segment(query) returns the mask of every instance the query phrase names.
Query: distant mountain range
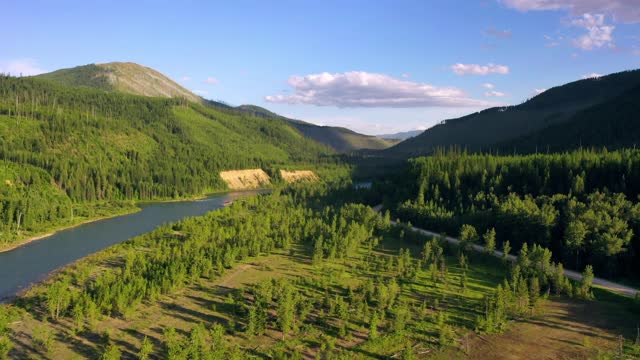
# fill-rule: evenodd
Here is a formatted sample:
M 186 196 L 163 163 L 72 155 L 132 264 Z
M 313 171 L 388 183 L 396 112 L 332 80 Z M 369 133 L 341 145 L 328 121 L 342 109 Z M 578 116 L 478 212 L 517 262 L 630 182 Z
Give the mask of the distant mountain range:
M 386 139 L 379 137 L 360 134 L 349 129 L 341 127 L 321 126 L 298 120 L 288 118 L 281 116 L 261 107 L 253 105 L 240 105 L 237 109 L 255 116 L 267 118 L 277 118 L 288 122 L 294 127 L 307 137 L 329 146 L 339 152 L 350 152 L 365 149 L 378 150 L 387 148 L 395 144 L 399 143 L 399 139 Z
M 285 121 L 306 137 L 328 146 L 338 152 L 351 152 L 364 149 L 381 150 L 398 143 L 398 141 L 383 139 L 373 136 L 363 135 L 342 127 L 320 126 L 297 120 L 287 118 L 255 105 L 244 105 L 235 107 L 219 102 L 203 99 L 162 74 L 150 68 L 138 64 L 127 62 L 113 62 L 104 64 L 93 64 L 58 70 L 53 72 L 36 76 L 37 78 L 46 79 L 70 86 L 81 86 L 110 91 L 116 91 L 130 94 L 154 97 L 183 98 L 193 102 L 201 103 L 219 110 L 228 111 L 269 119 L 277 119 Z
M 401 132 L 389 134 L 385 134 L 377 135 L 376 136 L 380 138 L 387 139 L 405 140 L 419 135 L 425 131 L 423 130 L 413 130 L 411 131 Z
M 521 153 L 540 151 L 556 151 L 573 149 L 579 147 L 599 147 L 616 148 L 635 145 L 640 139 L 640 108 L 640 70 L 633 70 L 596 78 L 580 80 L 550 89 L 519 105 L 513 106 L 492 108 L 456 119 L 446 120 L 416 136 L 378 153 L 384 157 L 403 158 L 432 154 L 434 150 L 455 147 L 472 151 L 505 151 Z

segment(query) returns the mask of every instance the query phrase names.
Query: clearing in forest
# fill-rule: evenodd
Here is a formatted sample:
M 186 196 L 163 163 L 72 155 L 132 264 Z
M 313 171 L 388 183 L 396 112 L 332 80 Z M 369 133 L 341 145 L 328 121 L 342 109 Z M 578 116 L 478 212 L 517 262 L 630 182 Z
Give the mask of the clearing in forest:
M 280 174 L 284 181 L 288 183 L 291 183 L 303 180 L 314 181 L 318 180 L 317 176 L 314 172 L 309 170 L 305 170 L 289 171 L 280 169 Z
M 235 190 L 255 189 L 270 184 L 270 179 L 266 172 L 261 169 L 248 169 L 244 170 L 232 170 L 220 172 L 220 176 L 227 184 L 230 189 Z

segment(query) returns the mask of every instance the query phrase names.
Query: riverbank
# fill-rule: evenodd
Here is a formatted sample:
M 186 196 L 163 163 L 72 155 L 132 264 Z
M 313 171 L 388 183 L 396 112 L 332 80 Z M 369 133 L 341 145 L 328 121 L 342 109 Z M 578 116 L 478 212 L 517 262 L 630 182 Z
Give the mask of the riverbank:
M 3 253 L 15 250 L 32 242 L 47 238 L 61 231 L 72 229 L 79 226 L 116 217 L 135 213 L 141 210 L 140 205 L 162 203 L 172 203 L 204 200 L 213 196 L 226 194 L 239 191 L 224 189 L 226 190 L 213 191 L 194 196 L 171 199 L 148 200 L 131 202 L 130 206 L 120 207 L 116 208 L 114 212 L 105 213 L 92 217 L 86 217 L 78 216 L 77 220 L 68 222 L 64 224 L 53 225 L 45 230 L 24 236 L 23 238 L 12 242 L 0 245 L 0 253 Z M 258 191 L 272 191 L 273 187 L 254 189 Z M 255 190 L 246 190 L 250 192 Z
M 136 202 L 136 205 L 150 204 L 165 203 L 172 203 L 190 201 L 196 201 L 205 200 L 209 198 L 214 196 L 227 194 L 241 192 L 248 192 L 252 191 L 265 192 L 269 192 L 273 191 L 276 187 L 273 186 L 269 187 L 262 187 L 254 189 L 236 190 L 228 189 L 216 191 L 207 192 L 201 195 L 183 198 L 169 199 L 147 200 L 140 201 Z
M 87 218 L 83 217 L 78 217 L 78 220 L 62 225 L 54 225 L 45 231 L 41 231 L 36 234 L 31 234 L 22 239 L 20 239 L 10 243 L 0 245 L 0 253 L 3 253 L 15 250 L 32 242 L 44 239 L 56 234 L 56 233 L 78 227 L 82 225 L 92 223 L 98 221 L 116 217 L 135 213 L 141 210 L 139 207 L 132 203 L 131 207 L 118 208 L 120 211 Z
M 30 241 L 41 240 L 19 250 L 0 253 L 0 298 L 5 302 L 35 285 L 47 279 L 58 270 L 81 259 L 129 239 L 149 233 L 165 224 L 174 223 L 185 218 L 202 216 L 213 210 L 219 209 L 238 199 L 266 192 L 267 190 L 254 190 L 250 191 L 230 192 L 211 196 L 201 201 L 186 201 L 166 203 L 140 204 L 127 215 L 104 218 L 99 222 L 97 218 L 85 219 L 82 223 L 92 222 L 84 226 L 67 226 L 67 231 L 59 231 L 48 237 L 42 235 L 29 237 Z M 102 206 L 103 214 L 106 207 Z

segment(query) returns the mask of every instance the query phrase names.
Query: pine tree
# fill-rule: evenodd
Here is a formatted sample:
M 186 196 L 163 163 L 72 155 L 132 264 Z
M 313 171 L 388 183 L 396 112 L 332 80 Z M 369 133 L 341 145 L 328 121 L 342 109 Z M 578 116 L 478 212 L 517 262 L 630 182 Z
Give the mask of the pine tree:
M 466 270 L 468 269 L 468 260 L 464 253 L 461 252 L 459 258 L 459 264 L 461 268 L 461 269 Z
M 256 306 L 251 306 L 249 309 L 248 316 L 246 332 L 249 338 L 250 338 L 257 334 L 258 320 L 258 316 Z
M 493 255 L 495 250 L 496 244 L 496 233 L 494 228 L 490 228 L 492 229 L 487 230 L 483 237 L 483 239 L 485 243 L 485 252 L 490 255 Z
M 404 348 L 402 352 L 401 359 L 404 360 L 414 360 L 415 358 L 415 356 L 411 342 L 407 341 Z
M 295 325 L 295 301 L 293 291 L 289 285 L 285 285 L 280 296 L 278 300 L 278 323 L 284 340 L 286 334 L 293 330 Z
M 508 262 L 509 257 L 511 249 L 511 246 L 509 241 L 507 240 L 503 242 L 503 260 L 506 262 Z
M 323 259 L 323 239 L 322 237 L 318 237 L 315 242 L 314 247 L 314 249 L 312 261 L 314 266 L 317 266 L 321 264 Z
M 120 360 L 121 358 L 122 353 L 121 352 L 115 344 L 110 344 L 107 348 L 103 354 L 101 358 L 103 360 Z
M 374 310 L 372 313 L 369 323 L 369 339 L 373 340 L 377 338 L 378 336 L 378 325 L 379 323 L 378 312 Z
M 582 278 L 580 282 L 580 287 L 579 292 L 581 297 L 585 299 L 591 299 L 593 296 L 591 289 L 593 282 L 594 277 L 593 268 L 591 265 L 587 265 L 584 270 L 582 274 Z
M 460 277 L 460 282 L 461 292 L 463 295 L 466 294 L 466 293 L 468 281 L 467 275 L 465 270 Z
M 149 340 L 147 336 L 145 336 L 142 342 L 141 347 L 137 355 L 138 359 L 141 360 L 148 360 L 150 357 L 153 351 L 153 345 L 151 341 Z
M 541 289 L 540 288 L 540 284 L 538 278 L 534 276 L 531 280 L 530 283 L 529 299 L 532 312 L 533 313 L 534 313 L 538 305 L 540 294 Z
M 478 234 L 474 226 L 467 224 L 465 224 L 461 227 L 459 236 L 460 240 L 461 251 L 467 251 L 470 246 L 478 240 Z

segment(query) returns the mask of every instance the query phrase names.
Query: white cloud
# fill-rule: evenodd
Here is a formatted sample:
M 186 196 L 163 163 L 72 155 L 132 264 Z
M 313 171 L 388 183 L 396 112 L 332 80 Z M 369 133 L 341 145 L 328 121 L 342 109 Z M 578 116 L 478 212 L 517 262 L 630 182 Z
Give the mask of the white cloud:
M 594 14 L 584 13 L 581 18 L 575 19 L 570 23 L 574 26 L 586 29 L 588 33 L 574 40 L 574 44 L 578 47 L 584 50 L 590 50 L 602 47 L 606 45 L 613 46 L 613 36 L 612 36 L 615 26 L 607 25 L 605 23 L 603 14 Z
M 487 89 L 494 89 L 495 87 L 496 86 L 490 83 L 484 83 L 482 86 Z
M 411 75 L 407 73 L 405 73 L 401 74 L 401 77 L 404 78 L 410 78 L 411 76 Z
M 484 96 L 485 95 L 487 97 L 503 97 L 507 95 L 505 93 L 493 90 L 494 91 L 485 92 Z
M 397 108 L 420 107 L 487 107 L 495 104 L 484 101 L 468 98 L 462 90 L 452 87 L 438 87 L 428 84 L 397 79 L 384 74 L 370 73 L 359 71 L 353 71 L 344 73 L 324 73 L 290 77 L 288 83 L 294 90 L 293 95 L 274 95 L 265 97 L 266 101 L 274 103 L 299 104 L 310 104 L 320 106 L 355 107 L 382 107 Z
M 497 0 L 508 7 L 522 11 L 564 10 L 568 11 L 574 16 L 580 16 L 587 13 L 601 13 L 611 15 L 616 22 L 632 23 L 636 23 L 640 22 L 640 6 L 637 0 Z
M 603 74 L 595 73 L 591 73 L 589 74 L 584 74 L 582 77 L 582 79 L 593 79 L 598 78 L 603 76 Z
M 535 89 L 534 91 L 535 95 L 538 95 L 548 90 L 544 88 L 541 89 Z
M 489 36 L 496 37 L 494 38 L 508 39 L 512 37 L 512 33 L 511 30 L 498 30 L 494 27 L 490 27 L 485 30 L 485 34 Z
M 29 76 L 41 74 L 48 71 L 40 68 L 36 61 L 32 59 L 16 59 L 5 62 L 0 62 L 0 73 L 9 74 L 13 76 Z
M 204 90 L 192 89 L 191 92 L 193 92 L 195 94 L 202 96 L 206 96 L 210 93 L 208 91 Z
M 186 82 L 191 80 L 192 79 L 188 76 L 183 76 L 179 79 L 183 82 Z
M 208 77 L 204 82 L 204 83 L 212 85 L 214 85 L 219 83 L 219 80 L 217 78 L 213 77 Z
M 561 36 L 555 37 L 547 35 L 544 35 L 544 38 L 547 42 L 545 44 L 546 47 L 556 47 L 560 45 L 560 40 L 561 42 L 564 38 Z
M 490 63 L 486 65 L 471 64 L 467 64 L 457 63 L 450 67 L 452 71 L 458 75 L 477 75 L 500 74 L 509 74 L 509 67 L 507 66 L 494 64 Z

